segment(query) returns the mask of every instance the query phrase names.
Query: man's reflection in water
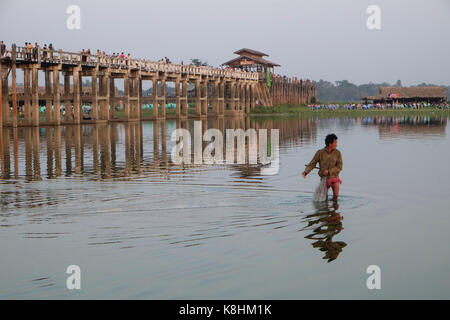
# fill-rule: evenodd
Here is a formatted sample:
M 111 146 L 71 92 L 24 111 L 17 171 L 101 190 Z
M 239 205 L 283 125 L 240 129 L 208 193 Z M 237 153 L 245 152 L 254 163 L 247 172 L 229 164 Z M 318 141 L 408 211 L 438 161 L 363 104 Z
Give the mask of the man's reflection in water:
M 319 248 L 319 250 L 325 252 L 323 259 L 326 259 L 328 263 L 336 260 L 343 249 L 347 244 L 341 241 L 333 241 L 333 237 L 338 234 L 343 230 L 343 226 L 342 222 L 343 218 L 337 211 L 340 206 L 336 203 L 331 206 L 326 202 L 322 203 L 315 203 L 316 212 L 303 218 L 302 221 L 308 223 L 301 231 L 312 230 L 312 233 L 306 236 L 305 239 L 316 240 L 312 244 L 314 248 Z

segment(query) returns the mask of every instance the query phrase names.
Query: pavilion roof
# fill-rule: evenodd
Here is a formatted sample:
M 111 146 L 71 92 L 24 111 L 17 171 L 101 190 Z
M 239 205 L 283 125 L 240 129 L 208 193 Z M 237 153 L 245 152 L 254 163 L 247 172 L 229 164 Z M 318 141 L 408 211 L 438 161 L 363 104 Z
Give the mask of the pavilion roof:
M 264 56 L 270 56 L 267 54 L 263 53 L 259 51 L 254 50 L 246 48 L 243 48 L 233 53 L 236 54 L 241 55 L 241 54 L 245 55 L 245 52 L 255 55 L 263 57 Z
M 279 67 L 280 65 L 262 58 L 258 58 L 252 57 L 246 55 L 242 55 L 222 64 L 223 65 L 230 65 L 240 60 L 246 59 L 249 60 L 254 61 L 259 64 L 264 65 L 271 67 Z

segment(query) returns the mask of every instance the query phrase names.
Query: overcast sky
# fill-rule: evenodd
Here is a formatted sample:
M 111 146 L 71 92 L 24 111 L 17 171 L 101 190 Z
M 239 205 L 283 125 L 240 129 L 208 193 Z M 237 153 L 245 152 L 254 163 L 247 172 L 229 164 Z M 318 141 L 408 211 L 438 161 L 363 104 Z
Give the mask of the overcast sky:
M 233 52 L 244 47 L 262 51 L 270 55 L 269 59 L 283 66 L 276 70 L 282 74 L 317 80 L 323 79 L 332 81 L 345 79 L 358 84 L 370 82 L 394 82 L 400 78 L 405 86 L 423 82 L 450 85 L 450 0 L 259 0 L 229 0 L 225 1 L 207 0 L 125 0 L 120 1 L 108 0 L 38 0 L 0 0 L 0 38 L 9 45 L 13 42 L 21 45 L 26 41 L 42 44 L 52 42 L 55 48 L 70 51 L 77 51 L 89 48 L 93 51 L 100 49 L 109 52 L 126 51 L 134 56 L 155 60 L 167 56 L 174 62 L 189 62 L 190 58 L 200 58 L 215 66 L 234 58 Z M 381 30 L 370 30 L 365 26 L 369 16 L 366 12 L 367 7 L 372 4 L 381 7 Z M 81 30 L 69 30 L 66 26 L 68 5 L 78 5 L 81 10 Z

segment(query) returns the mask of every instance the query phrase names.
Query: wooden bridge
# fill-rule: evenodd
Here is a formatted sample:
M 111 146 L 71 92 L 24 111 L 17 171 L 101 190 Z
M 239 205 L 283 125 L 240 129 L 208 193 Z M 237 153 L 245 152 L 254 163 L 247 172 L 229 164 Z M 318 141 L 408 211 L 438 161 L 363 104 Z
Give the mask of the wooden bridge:
M 1 59 L 0 68 L 0 126 L 34 126 L 91 123 L 105 123 L 113 121 L 128 121 L 199 118 L 245 115 L 258 105 L 272 106 L 273 102 L 282 103 L 308 103 L 315 94 L 315 84 L 276 79 L 271 89 L 266 84 L 266 75 L 259 73 L 199 66 L 170 64 L 139 59 L 125 59 L 100 54 L 92 55 L 44 49 L 37 47 L 29 49 L 12 44 L 11 57 Z M 22 92 L 18 93 L 16 81 L 17 77 L 17 69 L 23 70 L 24 83 Z M 152 81 L 152 96 L 143 95 L 142 85 L 143 81 Z M 166 96 L 166 85 L 169 81 L 175 83 L 175 97 Z M 123 79 L 124 87 L 124 95 L 118 96 L 115 79 Z M 45 74 L 45 88 L 41 91 L 38 83 L 39 70 Z M 83 77 L 89 77 L 91 81 L 90 91 L 83 90 Z M 176 105 L 175 112 L 167 114 L 165 105 L 170 102 Z M 142 105 L 153 104 L 153 110 L 144 115 Z M 87 115 L 83 113 L 82 105 L 90 105 L 90 111 Z M 45 105 L 44 117 L 39 115 L 41 105 Z M 188 84 L 194 87 L 193 94 L 188 94 Z M 61 74 L 64 80 L 62 87 L 60 83 Z M 123 109 L 115 107 L 123 104 Z M 189 104 L 194 107 L 189 110 Z

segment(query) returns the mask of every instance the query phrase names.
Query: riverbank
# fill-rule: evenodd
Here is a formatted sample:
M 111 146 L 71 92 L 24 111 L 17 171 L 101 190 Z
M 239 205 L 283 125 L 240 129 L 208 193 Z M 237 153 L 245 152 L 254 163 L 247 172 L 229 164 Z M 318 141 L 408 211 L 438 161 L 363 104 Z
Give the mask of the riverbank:
M 378 110 L 374 109 L 366 110 L 348 110 L 343 108 L 336 110 L 320 109 L 322 110 L 312 110 L 306 105 L 279 105 L 281 106 L 266 107 L 257 106 L 249 115 L 254 117 L 273 116 L 299 116 L 297 115 L 329 117 L 346 115 L 351 116 L 365 116 L 388 115 L 406 115 L 429 114 L 450 114 L 450 109 L 427 108 L 417 109 L 390 109 Z

